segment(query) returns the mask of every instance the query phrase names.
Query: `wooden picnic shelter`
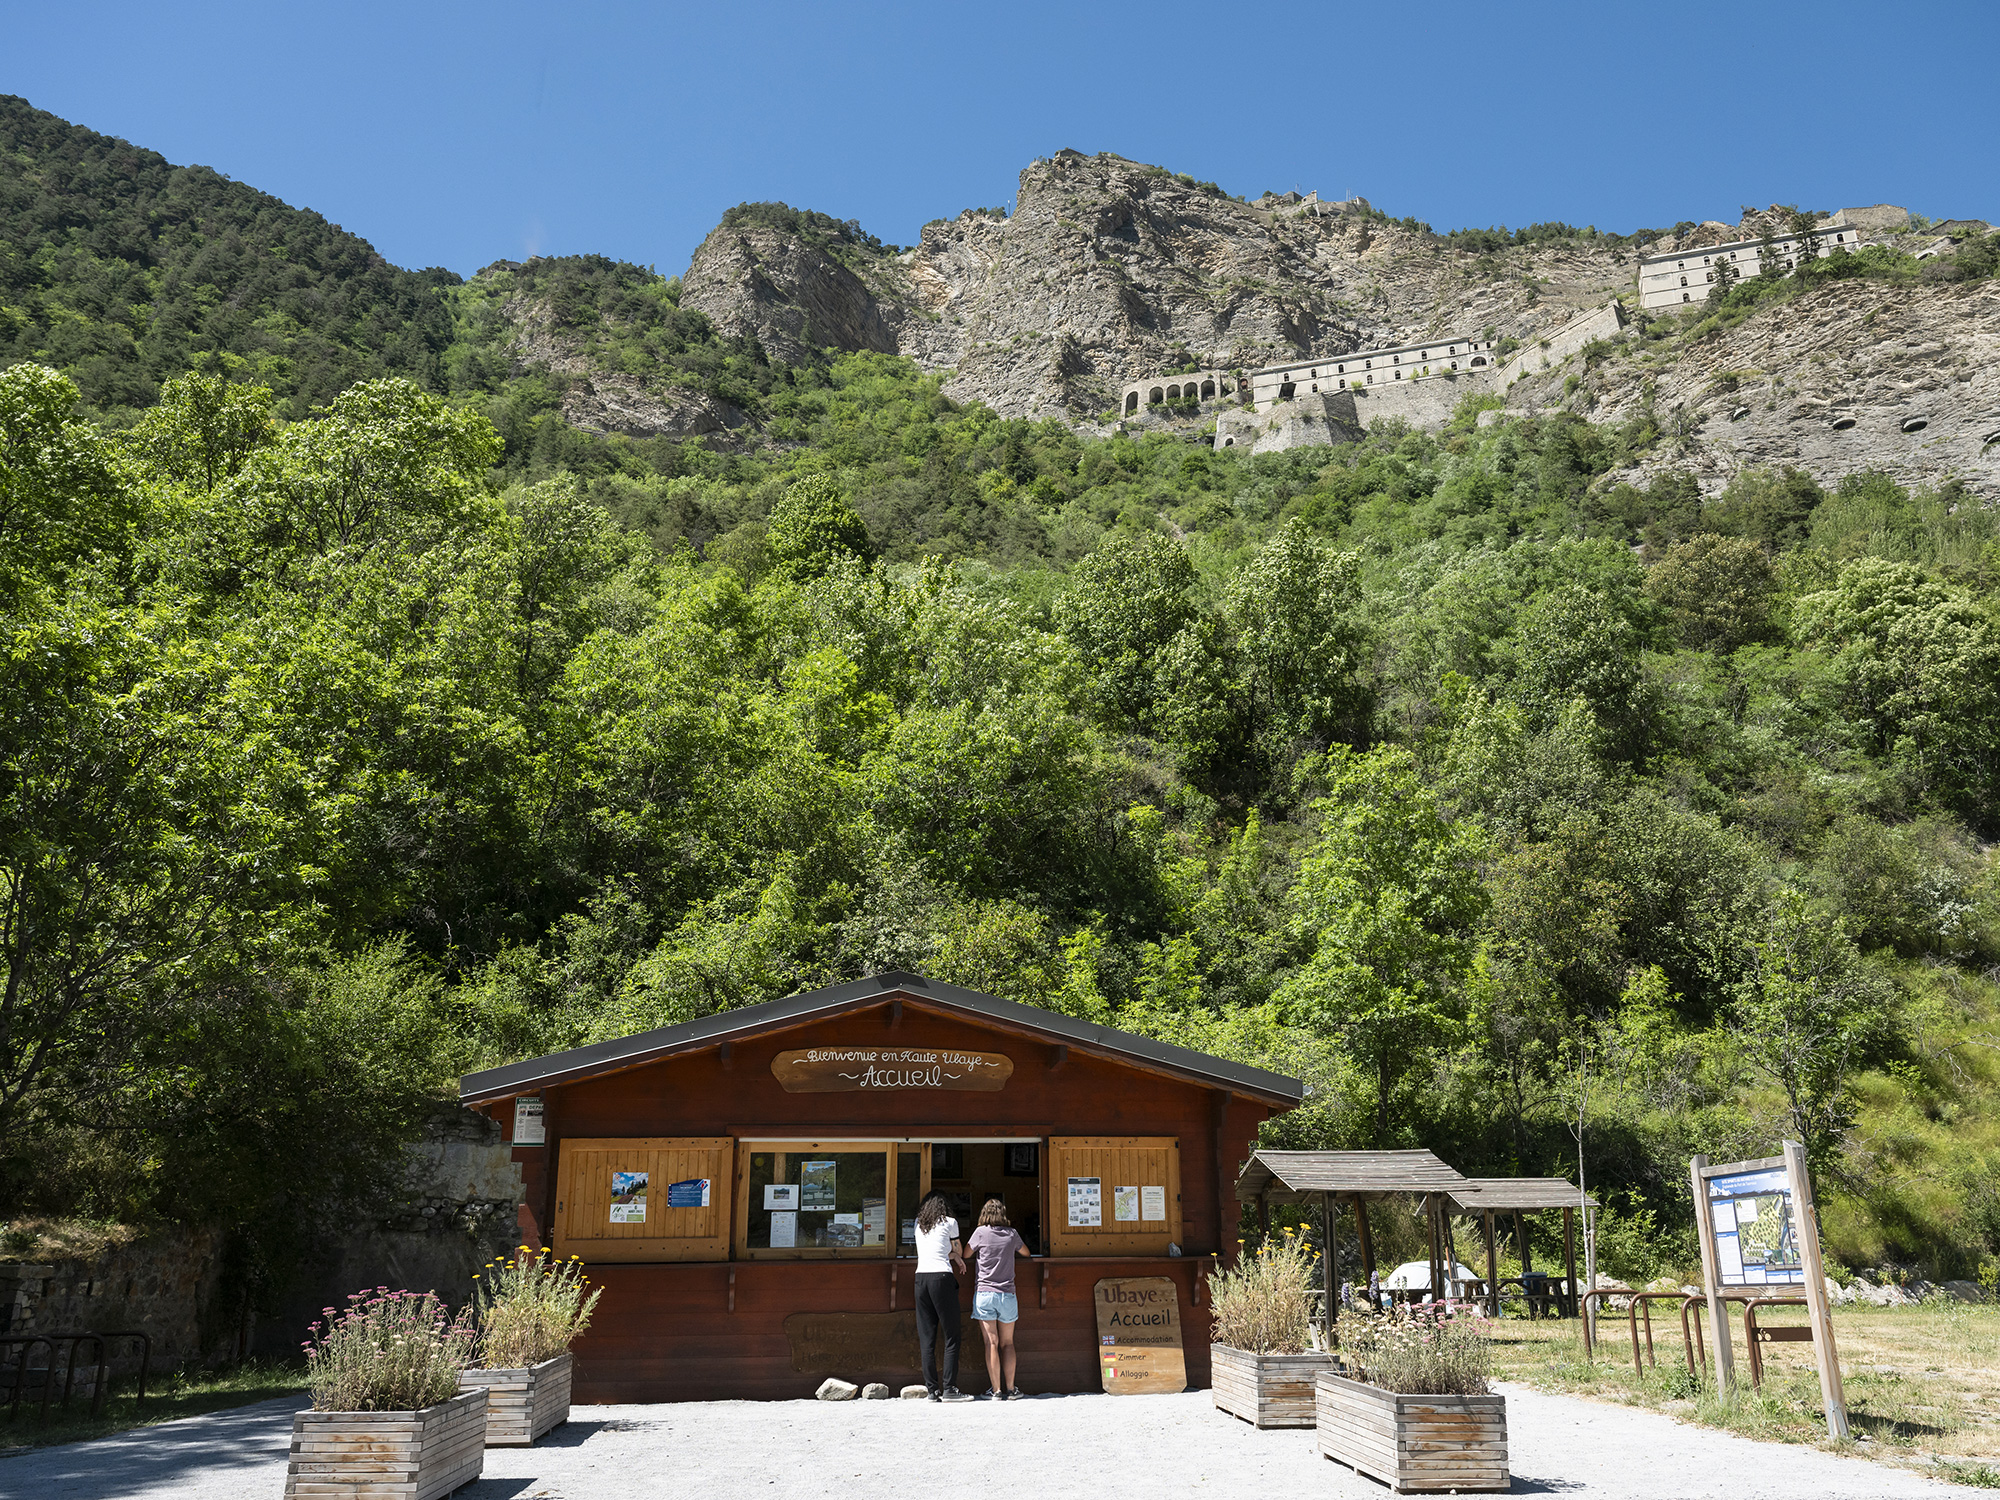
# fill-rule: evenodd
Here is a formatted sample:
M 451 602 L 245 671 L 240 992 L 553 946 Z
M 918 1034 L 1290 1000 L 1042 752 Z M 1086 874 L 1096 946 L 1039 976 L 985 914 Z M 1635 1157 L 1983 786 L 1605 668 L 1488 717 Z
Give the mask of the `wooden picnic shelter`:
M 1371 1281 L 1376 1270 L 1367 1207 L 1371 1200 L 1407 1195 L 1419 1199 L 1427 1221 L 1431 1292 L 1436 1298 L 1447 1295 L 1444 1222 L 1447 1202 L 1476 1196 L 1475 1184 L 1426 1149 L 1402 1150 L 1258 1150 L 1247 1160 L 1237 1179 L 1237 1200 L 1258 1205 L 1260 1226 L 1268 1236 L 1270 1203 L 1320 1203 L 1324 1239 L 1322 1260 L 1328 1329 L 1332 1328 L 1339 1314 L 1332 1232 L 1336 1200 L 1345 1200 L 1353 1209 L 1364 1279 Z
M 1575 1316 L 1579 1298 L 1574 1217 L 1578 1207 L 1596 1207 L 1596 1200 L 1566 1178 L 1554 1177 L 1470 1178 L 1471 1192 L 1450 1192 L 1450 1206 L 1458 1212 L 1479 1219 L 1483 1225 L 1486 1256 L 1485 1298 L 1489 1315 L 1498 1316 L 1500 1295 L 1496 1238 L 1496 1215 L 1511 1214 L 1522 1269 L 1524 1294 L 1527 1290 L 1527 1278 L 1533 1275 L 1530 1247 L 1523 1215 L 1530 1211 L 1561 1209 L 1563 1213 L 1567 1301 L 1569 1316 Z

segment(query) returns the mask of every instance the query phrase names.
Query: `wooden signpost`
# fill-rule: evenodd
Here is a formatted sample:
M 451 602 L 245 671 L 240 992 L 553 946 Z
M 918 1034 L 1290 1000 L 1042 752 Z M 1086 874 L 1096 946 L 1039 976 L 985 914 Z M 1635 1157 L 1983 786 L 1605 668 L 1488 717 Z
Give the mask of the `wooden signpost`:
M 1691 1159 L 1691 1179 L 1706 1285 L 1718 1392 L 1726 1401 L 1734 1389 L 1733 1355 L 1725 1300 L 1801 1293 L 1807 1305 L 1824 1410 L 1830 1435 L 1845 1439 L 1849 1431 L 1813 1195 L 1802 1144 L 1786 1140 L 1780 1157 L 1713 1165 L 1702 1155 Z
M 997 1091 L 1005 1086 L 1013 1071 L 1013 1061 L 1004 1054 L 917 1048 L 854 1047 L 781 1052 L 772 1059 L 771 1072 L 786 1093 L 804 1093 L 859 1091 L 921 1092 L 938 1091 Z
M 1187 1383 L 1176 1284 L 1167 1277 L 1106 1278 L 1096 1283 L 1094 1294 L 1102 1387 L 1106 1393 L 1122 1395 L 1184 1392 Z

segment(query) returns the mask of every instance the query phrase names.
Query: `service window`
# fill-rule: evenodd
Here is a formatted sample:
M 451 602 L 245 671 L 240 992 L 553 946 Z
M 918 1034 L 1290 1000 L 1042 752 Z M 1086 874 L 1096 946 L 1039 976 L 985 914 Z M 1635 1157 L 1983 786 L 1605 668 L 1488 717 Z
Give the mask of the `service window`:
M 898 1205 L 905 1174 L 892 1168 L 898 1147 L 892 1142 L 743 1141 L 737 1144 L 736 1170 L 739 1186 L 735 1241 L 738 1257 L 754 1259 L 885 1257 L 893 1253 L 899 1205 L 904 1216 L 914 1213 L 915 1202 Z
M 563 1139 L 559 1145 L 555 1250 L 600 1263 L 727 1259 L 730 1216 L 730 1153 L 734 1142 L 727 1138 L 639 1138 L 631 1139 Z
M 1181 1236 L 1180 1182 L 1177 1138 L 1111 1137 L 1051 1137 L 1047 1180 L 1050 1253 L 1055 1256 L 1163 1256 Z

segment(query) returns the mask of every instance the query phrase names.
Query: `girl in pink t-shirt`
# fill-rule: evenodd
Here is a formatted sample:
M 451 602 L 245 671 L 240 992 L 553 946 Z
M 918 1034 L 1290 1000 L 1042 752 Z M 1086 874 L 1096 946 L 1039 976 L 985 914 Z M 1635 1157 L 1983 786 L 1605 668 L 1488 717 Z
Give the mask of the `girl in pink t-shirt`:
M 1014 1335 L 1018 1314 L 1014 1266 L 1017 1255 L 1029 1254 L 1024 1241 L 1009 1223 L 1004 1203 L 998 1196 L 989 1198 L 981 1210 L 977 1227 L 966 1243 L 965 1252 L 975 1271 L 974 1318 L 983 1336 L 990 1388 L 980 1399 L 1019 1399 L 1021 1394 L 1016 1385 L 1016 1354 Z

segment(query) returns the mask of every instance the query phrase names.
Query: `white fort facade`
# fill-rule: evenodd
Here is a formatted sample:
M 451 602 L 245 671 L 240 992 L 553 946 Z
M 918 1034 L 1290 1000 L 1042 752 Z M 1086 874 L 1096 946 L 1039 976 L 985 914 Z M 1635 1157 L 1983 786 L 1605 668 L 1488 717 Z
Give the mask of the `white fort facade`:
M 1718 265 L 1727 264 L 1740 279 L 1758 276 L 1763 270 L 1763 240 L 1747 239 L 1641 257 L 1637 266 L 1642 309 L 1652 309 L 1704 301 L 1718 276 Z M 1843 214 L 1816 224 L 1811 236 L 1818 257 L 1829 257 L 1836 248 L 1851 251 L 1860 247 L 1862 237 L 1858 229 L 1845 225 Z M 1807 251 L 1806 237 L 1788 233 L 1775 237 L 1772 246 L 1780 270 L 1792 269 Z
M 1263 367 L 1250 373 L 1248 380 L 1253 407 L 1259 411 L 1297 396 L 1394 383 L 1489 367 L 1493 362 L 1494 340 L 1454 337 L 1417 344 L 1359 351 L 1348 355 L 1309 357 L 1304 360 Z

